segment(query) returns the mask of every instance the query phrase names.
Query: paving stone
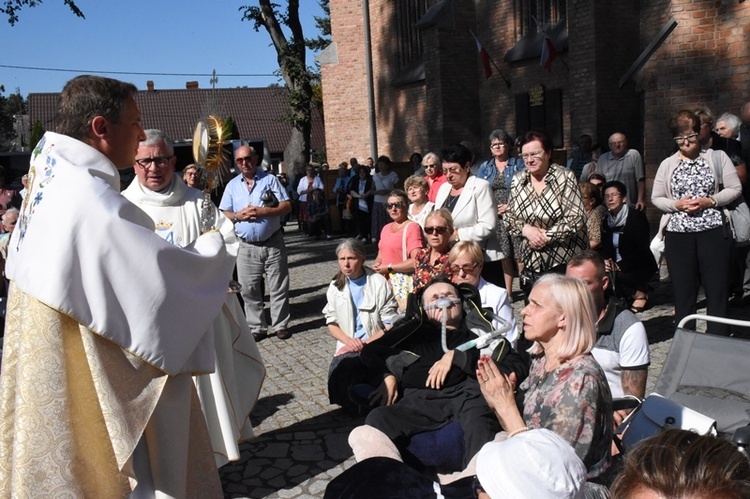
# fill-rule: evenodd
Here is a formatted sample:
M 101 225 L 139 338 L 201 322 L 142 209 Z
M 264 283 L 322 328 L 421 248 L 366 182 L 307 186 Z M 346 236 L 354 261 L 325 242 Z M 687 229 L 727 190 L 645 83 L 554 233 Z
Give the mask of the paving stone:
M 259 450 L 254 454 L 259 457 L 274 458 L 278 458 L 287 456 L 290 444 L 286 443 L 275 443 L 268 445 L 265 449 Z
M 296 461 L 300 461 L 317 462 L 321 460 L 325 457 L 325 451 L 318 445 L 300 445 L 292 447 L 291 452 L 292 458 Z

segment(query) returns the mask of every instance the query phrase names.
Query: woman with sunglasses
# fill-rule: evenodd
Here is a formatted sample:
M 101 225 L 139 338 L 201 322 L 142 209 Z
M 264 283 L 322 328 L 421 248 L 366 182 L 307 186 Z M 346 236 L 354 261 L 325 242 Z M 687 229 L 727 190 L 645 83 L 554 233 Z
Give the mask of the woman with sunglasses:
M 387 197 L 392 190 L 396 188 L 399 183 L 399 178 L 397 173 L 391 170 L 391 159 L 384 155 L 377 158 L 377 171 L 372 177 L 375 188 L 373 208 L 372 211 L 372 244 L 378 243 L 378 238 L 388 219 L 388 213 L 384 206 Z
M 423 246 L 422 233 L 420 225 L 408 219 L 408 197 L 404 191 L 395 189 L 388 196 L 384 207 L 393 222 L 384 226 L 380 234 L 378 254 L 372 266 L 373 270 L 383 275 L 389 280 L 400 309 L 405 311 L 406 298 L 413 290 L 414 257 Z
M 430 212 L 426 217 L 424 229 L 428 246 L 419 250 L 415 258 L 414 283 L 414 293 L 421 289 L 439 275 L 443 275 L 450 279 L 451 275 L 450 267 L 448 263 L 448 256 L 450 249 L 450 237 L 454 230 L 452 217 L 449 211 L 443 208 L 439 210 Z
M 436 199 L 438 191 L 441 185 L 446 182 L 446 178 L 443 172 L 442 165 L 442 161 L 438 155 L 432 152 L 428 152 L 424 157 L 422 161 L 422 165 L 425 171 L 425 178 L 429 186 L 428 197 L 429 201 L 434 203 Z
M 734 242 L 730 229 L 726 227 L 721 208 L 741 196 L 741 184 L 731 160 L 723 151 L 702 150 L 698 140 L 701 122 L 698 116 L 687 110 L 682 110 L 670 119 L 669 128 L 679 150 L 661 163 L 655 177 L 652 192 L 652 203 L 664 213 L 660 226 L 664 226 L 665 255 L 670 276 L 672 280 L 676 323 L 686 316 L 695 313 L 698 289 L 701 284 L 705 288 L 707 315 L 727 317 L 731 260 Z M 709 321 L 707 328 L 709 333 L 726 335 L 730 332 L 727 325 Z
M 506 320 L 511 324 L 511 329 L 504 335 L 515 348 L 518 337 L 517 327 L 508 292 L 504 289 L 485 280 L 482 276 L 484 261 L 484 256 L 480 246 L 474 241 L 461 241 L 453 246 L 448 257 L 448 264 L 453 282 L 457 284 L 470 284 L 478 289 L 482 307 L 491 309 L 496 315 Z M 483 350 L 484 353 L 491 352 L 500 340 L 496 340 Z M 497 322 L 496 327 L 501 326 Z
M 447 208 L 451 213 L 454 223 L 454 230 L 451 238 L 451 242 L 466 241 L 476 241 L 484 251 L 484 279 L 502 287 L 504 283 L 500 260 L 508 255 L 502 253 L 496 230 L 498 208 L 489 183 L 485 180 L 470 175 L 472 153 L 460 143 L 447 148 L 442 151 L 443 167 L 447 182 L 441 186 L 436 199 L 436 208 Z

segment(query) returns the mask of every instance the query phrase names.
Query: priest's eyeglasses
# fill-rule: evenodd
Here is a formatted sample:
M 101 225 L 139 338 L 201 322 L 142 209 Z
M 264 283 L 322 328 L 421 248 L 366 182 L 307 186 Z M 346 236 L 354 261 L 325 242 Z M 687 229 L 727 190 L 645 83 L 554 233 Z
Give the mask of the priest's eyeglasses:
M 135 160 L 136 164 L 143 169 L 147 169 L 153 163 L 157 168 L 163 168 L 167 166 L 169 162 L 174 156 L 166 156 L 164 157 L 143 158 Z

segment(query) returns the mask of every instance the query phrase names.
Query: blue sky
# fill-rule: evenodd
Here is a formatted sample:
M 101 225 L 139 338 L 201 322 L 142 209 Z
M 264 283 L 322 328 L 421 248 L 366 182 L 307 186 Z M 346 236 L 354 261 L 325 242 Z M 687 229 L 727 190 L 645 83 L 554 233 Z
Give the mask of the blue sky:
M 231 88 L 240 86 L 261 87 L 280 81 L 271 74 L 278 68 L 275 51 L 264 28 L 256 33 L 251 22 L 243 21 L 239 6 L 257 4 L 256 0 L 182 0 L 178 2 L 159 0 L 75 0 L 87 18 L 78 18 L 59 0 L 46 0 L 42 5 L 21 10 L 18 24 L 11 27 L 3 16 L 0 20 L 0 45 L 4 48 L 0 61 L 0 84 L 5 85 L 5 96 L 19 88 L 22 94 L 45 92 L 59 92 L 68 80 L 84 71 L 134 83 L 140 89 L 146 89 L 146 80 L 153 80 L 157 89 L 185 89 L 185 81 L 198 81 L 200 88 L 210 88 L 210 75 L 215 69 L 219 80 L 217 88 Z M 317 34 L 313 16 L 322 16 L 317 0 L 301 0 L 300 14 L 306 38 Z M 104 71 L 140 73 L 180 73 L 205 74 L 209 76 L 178 76 L 122 74 L 105 74 Z M 4 66 L 17 66 L 82 70 L 73 72 L 45 71 L 9 68 Z M 257 74 L 270 76 L 222 76 L 230 74 Z M 283 9 L 287 8 L 285 0 L 277 0 Z M 313 56 L 308 55 L 308 64 L 314 65 Z

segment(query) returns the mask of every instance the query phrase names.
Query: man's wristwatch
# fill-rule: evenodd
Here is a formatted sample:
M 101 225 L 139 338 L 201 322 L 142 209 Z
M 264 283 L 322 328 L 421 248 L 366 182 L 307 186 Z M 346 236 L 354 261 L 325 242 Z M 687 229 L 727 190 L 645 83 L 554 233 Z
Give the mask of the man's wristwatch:
M 239 222 L 239 220 L 236 213 L 234 213 L 233 217 L 232 222 L 235 224 Z
M 391 273 L 393 272 L 393 269 L 392 264 L 388 264 L 387 267 L 388 272 Z
M 715 198 L 713 197 L 709 197 L 709 198 L 711 202 L 711 207 L 715 207 L 717 206 L 717 202 Z

